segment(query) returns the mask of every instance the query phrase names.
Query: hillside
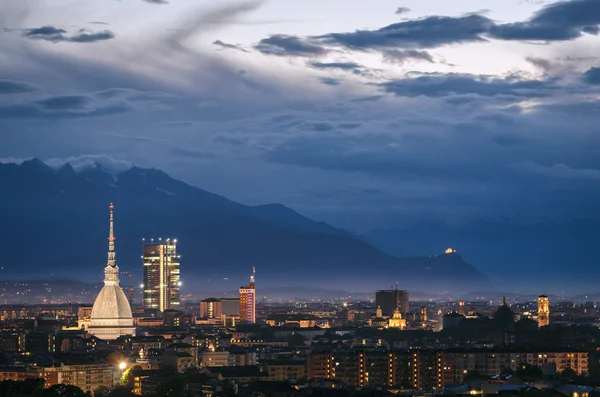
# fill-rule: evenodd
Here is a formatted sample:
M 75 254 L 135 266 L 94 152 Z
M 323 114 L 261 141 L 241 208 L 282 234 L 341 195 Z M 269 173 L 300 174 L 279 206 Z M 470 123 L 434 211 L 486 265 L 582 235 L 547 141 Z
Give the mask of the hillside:
M 309 219 L 282 205 L 246 206 L 176 180 L 159 170 L 134 168 L 114 175 L 98 167 L 77 173 L 68 164 L 59 170 L 54 170 L 41 161 L 34 159 L 20 165 L 0 163 L 0 188 L 5 193 L 0 199 L 0 220 L 3 226 L 0 232 L 0 247 L 4 254 L 1 260 L 7 276 L 76 276 L 81 279 L 97 281 L 101 278 L 106 258 L 106 241 L 108 230 L 108 203 L 115 202 L 117 263 L 123 271 L 133 271 L 137 278 L 141 275 L 140 251 L 143 237 L 177 237 L 182 257 L 182 277 L 187 288 L 197 290 L 210 287 L 221 288 L 223 283 L 236 285 L 245 282 L 252 266 L 257 267 L 259 283 L 361 290 L 384 288 L 396 281 L 413 289 L 444 291 L 453 291 L 489 284 L 488 280 L 458 256 L 451 261 L 444 257 L 399 259 L 383 253 L 368 243 L 343 230 Z

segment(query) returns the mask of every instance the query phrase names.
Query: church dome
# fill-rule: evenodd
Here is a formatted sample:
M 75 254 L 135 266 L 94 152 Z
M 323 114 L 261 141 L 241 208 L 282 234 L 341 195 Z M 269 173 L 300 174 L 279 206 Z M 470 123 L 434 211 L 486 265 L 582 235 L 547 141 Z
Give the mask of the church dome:
M 129 302 L 126 296 L 122 290 L 118 285 L 113 285 L 109 286 L 104 286 L 95 300 L 91 314 L 91 325 L 98 324 L 102 322 L 126 319 L 132 320 L 132 314 Z
M 89 332 L 99 338 L 111 340 L 126 335 L 135 335 L 135 328 L 133 325 L 133 318 L 130 303 L 119 285 L 119 269 L 115 262 L 113 223 L 113 207 L 111 203 L 110 210 L 110 228 L 109 243 L 108 262 L 104 270 L 105 275 L 104 282 L 104 286 L 98 295 L 93 306 L 90 318 Z

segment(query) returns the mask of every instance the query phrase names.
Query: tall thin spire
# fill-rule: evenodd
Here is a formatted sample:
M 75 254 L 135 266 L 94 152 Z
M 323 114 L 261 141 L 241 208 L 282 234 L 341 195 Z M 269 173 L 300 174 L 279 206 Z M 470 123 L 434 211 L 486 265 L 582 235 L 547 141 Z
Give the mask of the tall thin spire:
M 110 211 L 110 225 L 109 238 L 108 261 L 107 266 L 114 267 L 116 266 L 115 256 L 114 243 L 115 240 L 114 235 L 114 219 L 113 215 L 114 205 L 111 203 L 109 207 Z
M 250 278 L 250 285 L 253 286 L 254 286 L 255 281 L 255 277 L 256 271 L 254 266 L 253 265 L 253 270 L 252 274 Z

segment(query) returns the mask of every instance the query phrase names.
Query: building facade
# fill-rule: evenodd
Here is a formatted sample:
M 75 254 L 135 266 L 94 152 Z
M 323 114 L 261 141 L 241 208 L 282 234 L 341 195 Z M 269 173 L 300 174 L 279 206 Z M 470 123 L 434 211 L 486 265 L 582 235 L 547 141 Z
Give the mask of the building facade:
M 180 255 L 177 254 L 177 240 L 166 239 L 157 243 L 153 241 L 143 243 L 143 305 L 145 309 L 153 309 L 162 311 L 169 310 L 178 310 L 180 307 L 180 289 L 181 285 L 180 272 Z
M 538 316 L 537 318 L 538 322 L 538 326 L 541 327 L 549 325 L 550 310 L 549 307 L 549 299 L 546 295 L 542 295 L 538 297 Z
M 240 318 L 241 322 L 250 323 L 256 323 L 256 318 L 255 305 L 256 301 L 255 278 L 255 273 L 253 269 L 253 273 L 250 279 L 250 285 L 241 287 L 239 291 L 240 300 L 240 304 L 239 308 Z
M 222 312 L 222 303 L 220 299 L 212 298 L 208 298 L 200 302 L 200 318 L 205 319 L 216 319 L 214 318 L 220 319 Z
M 383 316 L 388 317 L 392 317 L 395 310 L 399 309 L 400 313 L 404 316 L 409 312 L 409 295 L 408 291 L 395 289 L 388 290 L 380 290 L 376 292 L 376 306 L 381 308 Z

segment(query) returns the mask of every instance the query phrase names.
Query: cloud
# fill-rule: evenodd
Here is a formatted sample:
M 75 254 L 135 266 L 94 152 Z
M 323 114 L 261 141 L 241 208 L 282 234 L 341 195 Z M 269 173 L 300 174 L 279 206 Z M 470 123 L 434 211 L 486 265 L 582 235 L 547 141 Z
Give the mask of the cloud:
M 526 21 L 492 26 L 489 33 L 492 37 L 505 40 L 559 41 L 573 40 L 587 34 L 597 35 L 599 31 L 600 17 L 600 7 L 597 0 L 572 0 L 568 1 L 561 1 L 547 5 Z
M 398 7 L 395 12 L 395 14 L 399 14 L 398 15 L 407 13 L 411 11 L 410 8 L 406 7 Z
M 0 95 L 5 94 L 16 94 L 29 92 L 34 91 L 34 88 L 30 85 L 26 83 L 16 81 L 4 80 L 0 80 Z
M 67 31 L 63 29 L 50 26 L 45 26 L 38 28 L 26 29 L 21 32 L 23 36 L 30 39 L 47 41 L 55 43 L 60 42 L 89 43 L 108 40 L 114 38 L 115 36 L 113 32 L 109 30 L 105 30 L 97 32 L 92 32 L 85 29 L 80 29 L 76 33 L 69 36 Z
M 484 75 L 475 75 L 452 73 L 447 74 L 437 73 L 432 73 L 387 82 L 378 84 L 384 91 L 398 96 L 409 97 L 425 96 L 430 97 L 444 97 L 454 95 L 473 94 L 491 97 L 505 95 L 528 98 L 547 96 L 554 87 L 550 82 L 542 80 L 529 80 L 516 76 L 500 77 Z
M 309 63 L 309 66 L 313 68 L 325 70 L 338 70 L 355 72 L 359 72 L 362 70 L 363 66 L 353 62 L 316 62 L 314 61 Z
M 333 86 L 338 86 L 341 84 L 341 80 L 339 79 L 328 77 L 322 77 L 318 79 L 322 83 L 326 85 Z
M 382 51 L 383 59 L 386 62 L 390 63 L 403 64 L 407 61 L 412 60 L 418 60 L 425 61 L 430 63 L 434 63 L 433 56 L 429 52 L 409 49 L 410 50 L 386 50 Z
M 329 50 L 322 46 L 311 43 L 305 39 L 295 36 L 277 34 L 261 40 L 254 48 L 264 54 L 282 56 L 296 56 L 307 57 L 322 56 L 328 54 Z
M 218 46 L 222 49 L 232 49 L 244 52 L 248 52 L 248 51 L 239 45 L 232 44 L 226 43 L 220 40 L 217 40 L 212 44 Z
M 489 18 L 476 14 L 459 17 L 433 16 L 420 19 L 405 21 L 390 25 L 377 30 L 359 30 L 347 33 L 331 33 L 315 37 L 312 39 L 331 45 L 335 45 L 357 50 L 412 48 L 416 49 L 433 48 L 453 44 L 485 41 L 484 35 L 494 23 Z
M 171 149 L 171 153 L 175 154 L 175 155 L 193 158 L 208 159 L 215 159 L 217 156 L 213 153 L 208 152 L 200 149 L 196 149 L 180 147 L 175 147 Z
M 600 180 L 600 169 L 592 169 L 574 168 L 565 164 L 556 164 L 549 166 L 544 166 L 531 161 L 514 165 L 517 169 L 536 174 L 554 178 L 579 179 L 583 179 Z
M 61 95 L 45 97 L 36 99 L 30 98 L 24 101 L 0 105 L 0 118 L 7 119 L 40 118 L 51 118 L 55 119 L 66 118 L 81 118 L 105 116 L 128 112 L 136 110 L 150 110 L 165 109 L 167 105 L 178 98 L 168 94 L 157 92 L 144 92 L 128 89 L 111 89 L 97 92 L 77 95 Z
M 589 84 L 596 85 L 600 85 L 600 67 L 592 67 L 585 72 L 583 78 L 584 76 L 584 81 Z
M 51 158 L 43 161 L 54 170 L 59 170 L 67 164 L 70 164 L 76 172 L 80 172 L 96 168 L 99 166 L 105 170 L 110 172 L 116 174 L 126 171 L 134 166 L 132 162 L 125 160 L 118 159 L 106 154 L 90 154 L 86 155 L 72 156 L 64 158 Z
M 169 4 L 169 2 L 165 0 L 142 0 L 145 2 L 152 4 L 157 4 L 162 5 Z

